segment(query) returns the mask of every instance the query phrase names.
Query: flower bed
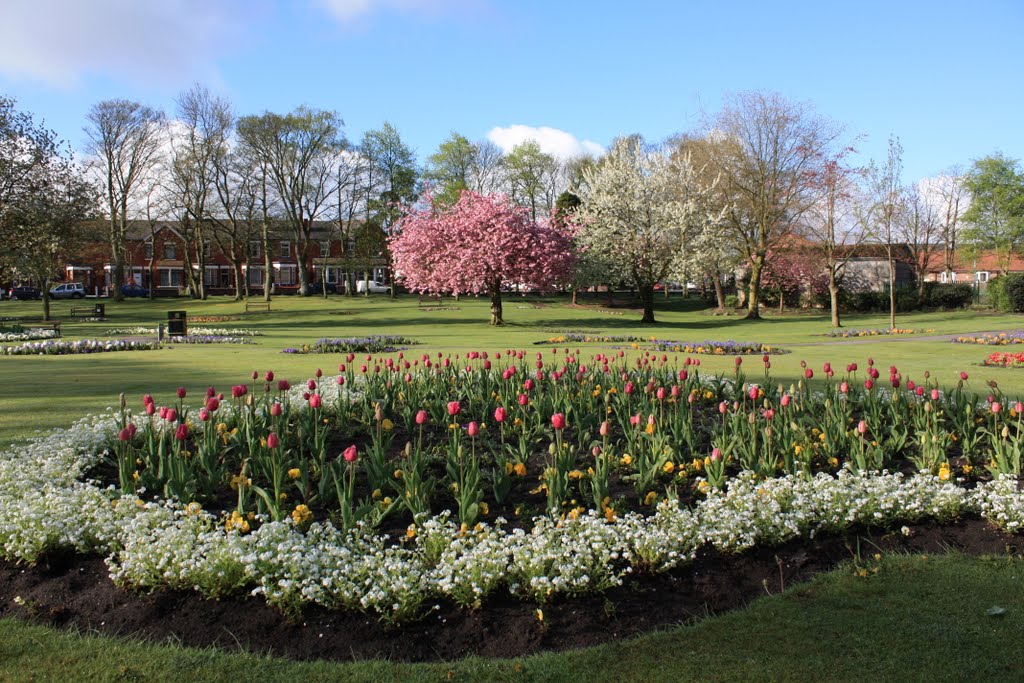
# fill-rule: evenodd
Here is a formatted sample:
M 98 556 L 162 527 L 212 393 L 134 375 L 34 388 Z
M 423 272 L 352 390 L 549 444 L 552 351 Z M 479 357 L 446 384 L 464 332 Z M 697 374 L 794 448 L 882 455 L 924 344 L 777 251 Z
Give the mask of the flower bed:
M 614 344 L 621 343 L 630 343 L 653 342 L 658 341 L 653 337 L 648 338 L 630 335 L 605 335 L 571 332 L 567 332 L 539 341 L 533 343 L 536 345 L 552 345 L 561 344 L 592 343 Z
M 1005 345 L 1024 344 L 1024 335 L 1020 332 L 1000 332 L 993 334 L 985 334 L 974 336 L 961 336 L 951 339 L 952 344 L 953 343 L 988 345 Z
M 71 429 L 0 454 L 0 554 L 29 563 L 62 548 L 107 555 L 111 575 L 122 587 L 194 589 L 209 597 L 252 592 L 291 614 L 306 604 L 371 612 L 392 623 L 418 618 L 437 597 L 471 608 L 501 590 L 544 605 L 555 598 L 605 590 L 638 573 L 660 572 L 687 562 L 705 545 L 727 553 L 861 525 L 882 526 L 979 514 L 1012 533 L 1024 524 L 1024 497 L 1015 487 L 1024 451 L 1023 406 L 996 395 L 986 403 L 968 389 L 966 373 L 955 387 L 943 392 L 929 377 L 921 387 L 891 367 L 887 392 L 874 385 L 881 375 L 870 362 L 863 382 L 853 362 L 837 380 L 829 364 L 823 393 L 746 382 L 738 364 L 731 376 L 700 376 L 695 362 L 682 368 L 597 354 L 585 364 L 566 352 L 550 361 L 509 351 L 441 359 L 381 357 L 355 371 L 351 353 L 335 378 L 317 376 L 294 388 L 271 373 L 232 388 L 228 397 L 209 390 L 198 407 L 187 405 L 185 388 L 174 405 L 159 407 L 147 396 L 137 414 L 128 407 L 79 423 Z M 957 476 L 972 480 L 973 488 L 958 486 Z
M 197 326 L 188 328 L 188 336 L 211 337 L 228 337 L 233 338 L 262 336 L 263 332 L 255 329 L 245 328 L 214 328 Z M 156 336 L 159 328 L 143 326 L 135 326 L 132 327 L 107 329 L 104 333 L 105 336 Z
M 27 329 L 16 326 L 8 331 L 0 331 L 0 342 L 4 342 L 8 343 L 15 342 L 19 342 L 57 338 L 59 336 L 57 330 L 45 329 Z
M 1024 367 L 1024 352 L 992 352 L 981 364 L 985 366 L 1013 368 L 1019 368 Z
M 922 329 L 918 330 L 912 329 L 888 328 L 877 328 L 873 329 L 852 329 L 832 330 L 823 335 L 838 338 L 848 338 L 867 337 L 897 335 L 910 335 L 922 333 L 933 333 L 934 329 Z
M 87 339 L 74 341 L 64 340 L 58 340 L 26 343 L 14 346 L 0 346 L 0 355 L 63 355 L 126 351 L 137 351 L 154 350 L 160 348 L 157 342 L 150 342 L 115 340 L 91 340 Z
M 650 339 L 653 350 L 702 355 L 732 355 L 777 354 L 788 353 L 783 349 L 765 344 L 753 342 L 741 342 L 732 340 L 720 341 L 685 342 L 670 340 L 664 340 Z
M 351 338 L 322 338 L 311 345 L 304 345 L 301 350 L 297 349 L 286 349 L 285 353 L 390 353 L 418 343 L 411 339 L 395 335 L 370 335 L 365 337 Z

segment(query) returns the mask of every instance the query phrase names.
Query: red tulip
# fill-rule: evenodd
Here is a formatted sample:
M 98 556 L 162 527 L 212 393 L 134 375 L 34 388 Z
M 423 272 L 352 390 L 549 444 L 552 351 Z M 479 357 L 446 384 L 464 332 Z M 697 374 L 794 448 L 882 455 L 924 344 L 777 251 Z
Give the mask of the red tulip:
M 865 389 L 869 390 L 870 391 L 873 387 L 873 381 L 870 379 L 866 379 L 864 383 Z
M 505 422 L 506 414 L 505 407 L 499 406 L 494 410 L 494 420 L 499 423 Z
M 321 407 L 322 400 L 320 394 L 312 394 L 309 399 L 309 406 L 313 409 L 317 409 Z
M 175 434 L 176 439 L 180 441 L 185 441 L 188 437 L 189 431 L 187 423 L 180 423 L 177 428 Z
M 264 378 L 266 382 L 273 382 L 274 378 L 274 372 L 272 371 L 267 371 Z
M 219 407 L 219 400 L 215 397 L 210 397 L 207 401 L 205 406 L 208 411 L 212 413 L 217 411 Z
M 965 381 L 968 379 L 968 375 L 966 372 L 962 371 L 961 370 L 960 375 L 961 380 Z
M 426 424 L 429 418 L 428 414 L 426 410 L 421 409 L 417 413 L 415 417 L 415 421 L 417 425 L 421 425 Z
M 210 411 L 205 407 L 200 409 L 198 414 L 201 421 L 205 422 L 209 420 L 211 416 Z
M 524 407 L 529 404 L 529 399 L 527 395 L 523 394 L 519 394 L 517 399 L 518 405 Z
M 805 371 L 805 378 L 809 379 L 813 378 L 813 370 L 809 368 L 808 367 Z
M 555 430 L 561 430 L 565 428 L 566 424 L 566 419 L 564 413 L 555 413 L 551 418 L 551 423 Z
M 350 463 L 354 462 L 357 458 L 357 448 L 355 445 L 351 445 L 343 451 L 343 457 L 345 461 Z
M 178 387 L 177 390 L 177 395 L 179 399 L 184 399 L 186 396 L 186 389 L 183 387 Z
M 448 403 L 448 412 L 450 416 L 458 416 L 461 412 L 461 406 L 459 401 L 452 401 Z

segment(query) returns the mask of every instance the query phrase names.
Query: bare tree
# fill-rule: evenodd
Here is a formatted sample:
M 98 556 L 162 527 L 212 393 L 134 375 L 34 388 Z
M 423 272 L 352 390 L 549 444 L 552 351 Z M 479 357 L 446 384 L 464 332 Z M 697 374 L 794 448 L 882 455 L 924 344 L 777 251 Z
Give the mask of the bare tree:
M 868 233 L 862 229 L 857 217 L 861 194 L 856 182 L 862 172 L 845 164 L 843 159 L 854 149 L 846 147 L 837 153 L 829 156 L 817 170 L 814 182 L 817 193 L 816 200 L 806 213 L 800 230 L 820 252 L 825 263 L 830 302 L 831 325 L 836 328 L 841 327 L 839 304 L 839 294 L 849 260 L 866 238 Z
M 922 306 L 925 302 L 925 276 L 933 264 L 940 260 L 943 248 L 941 244 L 942 231 L 940 221 L 935 209 L 921 184 L 904 189 L 904 206 L 898 217 L 898 240 L 906 245 L 915 277 L 917 292 L 918 304 Z
M 813 203 L 811 183 L 827 149 L 841 132 L 832 122 L 814 113 L 809 105 L 789 102 L 776 93 L 746 92 L 729 98 L 723 109 L 710 123 L 708 133 L 719 143 L 711 147 L 710 161 L 729 195 L 730 210 L 724 219 L 727 230 L 748 264 L 750 279 L 747 298 L 748 318 L 759 319 L 760 281 L 768 251 L 781 243 Z
M 300 107 L 290 114 L 280 115 L 269 112 L 259 115 L 242 117 L 238 123 L 238 137 L 248 153 L 266 170 L 267 178 L 279 200 L 285 224 L 295 240 L 300 294 L 305 295 L 309 293 L 309 274 L 306 268 L 310 254 L 313 225 L 330 206 L 335 190 L 336 177 L 334 172 L 337 156 L 344 148 L 345 142 L 341 129 L 343 123 L 336 113 Z M 270 215 L 265 210 L 262 233 L 266 238 Z M 264 249 L 265 261 L 269 269 L 269 255 Z M 271 295 L 269 286 L 264 296 Z
M 229 102 L 211 94 L 207 88 L 197 84 L 180 95 L 177 101 L 178 126 L 172 139 L 172 157 L 169 176 L 170 188 L 175 198 L 181 233 L 185 242 L 184 264 L 186 283 L 193 298 L 206 299 L 205 275 L 210 233 L 210 206 L 215 190 L 215 180 L 218 165 L 228 150 L 228 139 L 235 121 Z
M 236 301 L 248 296 L 248 273 L 242 269 L 249 256 L 250 245 L 255 235 L 255 228 L 260 222 L 260 199 L 263 188 L 261 184 L 263 177 L 258 168 L 242 155 L 232 152 L 217 158 L 215 163 L 214 184 L 218 206 L 218 210 L 211 212 L 214 229 L 213 237 L 221 254 L 225 256 L 232 267 Z
M 502 169 L 503 153 L 499 147 L 489 140 L 484 139 L 475 143 L 476 153 L 469 182 L 470 188 L 480 194 L 492 194 L 498 191 L 503 184 Z
M 940 175 L 935 185 L 940 198 L 938 209 L 939 218 L 941 229 L 941 238 L 944 246 L 943 265 L 948 281 L 952 282 L 955 275 L 955 261 L 961 218 L 969 202 L 969 194 L 964 183 L 964 173 L 962 168 L 955 166 Z
M 89 139 L 87 150 L 93 157 L 92 166 L 101 178 L 104 187 L 106 208 L 110 223 L 110 243 L 113 269 L 111 286 L 114 299 L 120 301 L 123 297 L 120 287 L 125 282 L 126 238 L 129 210 L 141 181 L 152 169 L 160 153 L 164 136 L 165 122 L 163 113 L 140 103 L 119 99 L 102 101 L 93 106 L 88 115 L 85 131 Z
M 890 328 L 895 329 L 896 299 L 896 266 L 895 253 L 900 213 L 903 209 L 905 197 L 901 179 L 902 173 L 902 145 L 897 137 L 890 137 L 887 156 L 883 166 L 877 166 L 873 160 L 868 170 L 871 198 L 871 205 L 866 214 L 866 229 L 885 245 L 889 272 L 890 323 Z

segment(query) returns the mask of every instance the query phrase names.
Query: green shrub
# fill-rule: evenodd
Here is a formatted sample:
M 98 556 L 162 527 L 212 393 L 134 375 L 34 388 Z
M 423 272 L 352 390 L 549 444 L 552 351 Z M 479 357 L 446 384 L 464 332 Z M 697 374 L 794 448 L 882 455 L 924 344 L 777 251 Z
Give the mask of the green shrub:
M 738 295 L 734 294 L 727 294 L 724 298 L 725 307 L 734 309 L 738 307 L 739 303 Z
M 987 297 L 989 305 L 994 309 L 1001 312 L 1008 312 L 1011 310 L 1010 303 L 1005 288 L 1005 282 L 1006 278 L 995 278 L 988 283 L 987 292 Z
M 1024 273 L 1013 273 L 1000 277 L 995 281 L 1002 282 L 1002 287 L 1008 306 L 1009 312 L 1024 312 Z
M 953 309 L 966 308 L 973 303 L 975 291 L 972 285 L 965 283 L 950 283 L 950 284 L 930 282 L 925 285 L 925 304 L 929 307 L 947 309 Z

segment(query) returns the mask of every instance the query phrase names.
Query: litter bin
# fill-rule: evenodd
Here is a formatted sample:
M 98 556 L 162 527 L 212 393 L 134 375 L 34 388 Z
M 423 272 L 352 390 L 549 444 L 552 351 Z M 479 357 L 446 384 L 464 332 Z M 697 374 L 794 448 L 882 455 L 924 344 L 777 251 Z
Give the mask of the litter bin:
M 96 303 L 94 306 L 94 317 L 102 319 L 105 318 L 105 303 Z
M 186 311 L 168 311 L 168 322 L 167 331 L 169 336 L 187 336 L 187 324 Z

